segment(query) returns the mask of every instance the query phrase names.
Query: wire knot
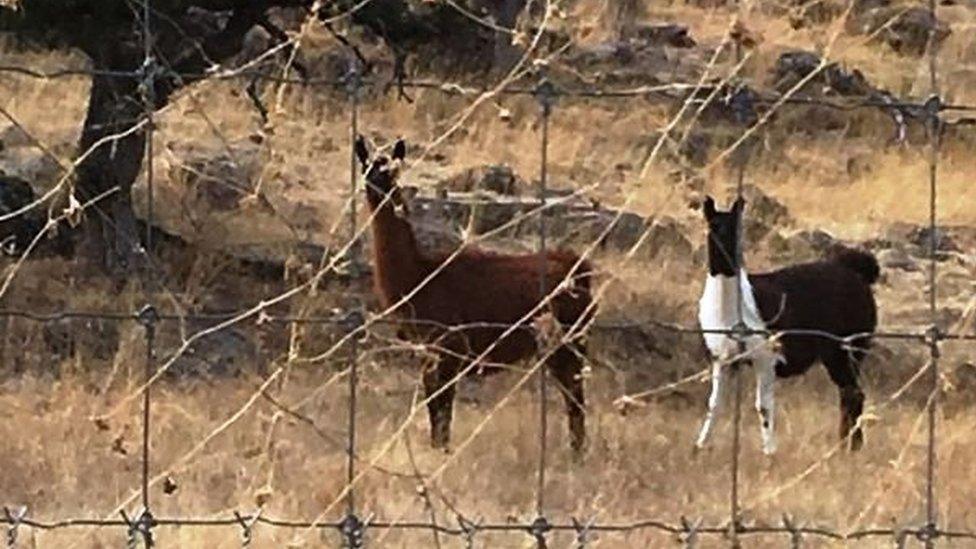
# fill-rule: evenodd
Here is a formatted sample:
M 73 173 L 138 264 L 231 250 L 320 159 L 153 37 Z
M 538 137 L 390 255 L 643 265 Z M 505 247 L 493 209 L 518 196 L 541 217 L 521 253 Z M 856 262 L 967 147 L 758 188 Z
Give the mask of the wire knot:
M 339 321 L 339 326 L 347 333 L 351 333 L 362 327 L 365 323 L 365 317 L 363 312 L 359 308 L 348 311 Z
M 542 516 L 538 516 L 531 524 L 529 528 L 529 532 L 535 539 L 539 548 L 543 548 L 547 547 L 546 535 L 552 530 L 552 526 L 546 518 Z
M 915 536 L 918 541 L 924 544 L 927 544 L 935 540 L 939 537 L 939 531 L 936 524 L 930 522 L 916 532 Z
M 139 80 L 138 89 L 148 105 L 154 106 L 155 100 L 155 95 L 156 79 L 162 75 L 163 69 L 162 65 L 158 62 L 155 56 L 149 55 L 144 60 L 141 66 L 137 69 L 135 74 L 137 79 Z
M 573 517 L 571 520 L 573 528 L 576 534 L 576 545 L 577 549 L 585 549 L 589 541 L 588 537 L 590 532 L 592 521 L 583 522 Z
M 344 84 L 347 92 L 352 99 L 359 99 L 359 92 L 363 83 L 363 72 L 357 59 L 354 58 L 350 60 L 348 69 L 342 78 Z
M 153 328 L 160 321 L 160 316 L 157 309 L 151 304 L 147 304 L 140 309 L 137 314 L 136 317 L 138 324 L 146 328 Z
M 469 549 L 473 549 L 475 537 L 479 531 L 480 525 L 467 519 L 459 514 L 456 517 L 461 534 L 465 541 L 465 546 Z
M 366 525 L 357 515 L 350 513 L 342 521 L 339 526 L 346 546 L 350 549 L 359 549 L 364 547 L 364 540 Z
M 684 516 L 680 516 L 682 530 L 679 534 L 679 542 L 683 544 L 685 548 L 692 549 L 696 546 L 698 537 L 699 530 L 702 520 L 698 519 L 694 521 L 691 521 Z
M 253 540 L 253 528 L 259 519 L 262 511 L 260 507 L 254 515 L 245 516 L 240 514 L 238 511 L 234 511 L 234 515 L 242 529 L 241 536 L 241 543 L 244 548 L 250 547 Z
M 544 75 L 533 91 L 534 96 L 542 108 L 544 116 L 548 116 L 551 112 L 552 108 L 555 104 L 559 94 L 557 87 Z
M 932 358 L 939 358 L 941 355 L 940 342 L 944 340 L 946 336 L 945 332 L 936 324 L 932 324 L 925 332 L 924 338 L 925 344 L 929 347 Z
M 127 546 L 132 548 L 136 547 L 138 538 L 141 537 L 144 541 L 146 547 L 150 548 L 155 546 L 152 530 L 156 525 L 155 519 L 151 512 L 147 509 L 141 509 L 138 515 L 133 520 L 122 510 L 121 515 L 127 526 Z
M 895 541 L 895 545 L 896 549 L 904 549 L 906 546 L 908 535 L 908 531 L 904 530 L 897 530 L 894 535 Z
M 941 98 L 936 94 L 932 94 L 925 102 L 922 107 L 927 120 L 930 124 L 930 128 L 933 132 L 933 135 L 938 135 L 942 122 L 940 114 L 943 109 L 944 105 Z
M 26 516 L 27 512 L 27 507 L 25 506 L 20 507 L 17 511 L 13 511 L 8 507 L 4 506 L 3 510 L 8 526 L 6 536 L 7 546 L 13 548 L 16 543 L 18 535 L 18 529 Z
M 792 549 L 799 549 L 802 544 L 802 532 L 796 525 L 792 518 L 788 513 L 784 513 L 782 517 L 782 522 L 784 527 L 788 532 L 790 536 L 790 545 Z

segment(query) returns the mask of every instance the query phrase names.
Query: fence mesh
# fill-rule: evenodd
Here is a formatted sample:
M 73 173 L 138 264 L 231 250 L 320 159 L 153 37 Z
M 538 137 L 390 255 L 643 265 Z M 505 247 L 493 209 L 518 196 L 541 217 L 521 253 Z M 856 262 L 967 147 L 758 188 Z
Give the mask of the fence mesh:
M 749 360 L 745 339 L 756 334 L 773 340 L 792 333 L 839 339 L 848 344 L 862 334 L 841 338 L 829 333 L 801 330 L 789 332 L 749 329 L 742 320 L 742 295 L 739 299 L 740 324 L 731 330 L 707 330 L 660 321 L 648 323 L 602 323 L 589 320 L 570 328 L 558 345 L 587 330 L 624 330 L 650 326 L 683 334 L 721 333 L 737 338 L 741 357 L 732 365 L 735 377 L 733 435 L 729 458 L 729 502 L 727 522 L 708 524 L 683 518 L 676 523 L 655 518 L 626 522 L 554 518 L 547 507 L 547 377 L 544 359 L 555 349 L 543 349 L 519 385 L 536 375 L 538 386 L 538 453 L 534 519 L 530 521 L 473 521 L 457 509 L 455 524 L 408 520 L 378 520 L 362 515 L 355 493 L 365 472 L 379 465 L 359 456 L 357 444 L 360 337 L 377 325 L 417 322 L 389 317 L 389 310 L 367 316 L 363 303 L 332 315 L 273 316 L 269 307 L 315 287 L 316 279 L 248 309 L 218 315 L 163 312 L 158 306 L 165 289 L 154 254 L 155 176 L 153 167 L 156 106 L 156 80 L 162 76 L 200 79 L 200 74 L 171 75 L 154 51 L 153 2 L 143 0 L 141 20 L 145 54 L 144 65 L 134 72 L 65 69 L 45 71 L 19 66 L 0 66 L 0 72 L 45 79 L 100 76 L 137 80 L 143 95 L 144 117 L 121 134 L 93 146 L 103 147 L 131 132 L 146 132 L 144 159 L 147 196 L 145 247 L 138 249 L 145 266 L 145 305 L 139 311 L 60 311 L 0 310 L 3 321 L 15 318 L 41 323 L 83 319 L 141 325 L 145 342 L 144 383 L 125 400 L 141 399 L 141 458 L 139 508 L 131 513 L 131 499 L 118 508 L 116 518 L 68 518 L 44 520 L 31 517 L 27 508 L 4 508 L 0 523 L 6 524 L 6 546 L 16 547 L 21 529 L 117 528 L 125 533 L 128 546 L 155 546 L 154 531 L 168 527 L 238 529 L 241 547 L 251 546 L 255 528 L 277 528 L 310 531 L 335 531 L 347 547 L 365 547 L 371 532 L 395 530 L 429 531 L 439 548 L 441 535 L 473 547 L 479 535 L 498 532 L 523 533 L 539 547 L 547 547 L 554 532 L 571 533 L 576 547 L 587 547 L 595 534 L 655 531 L 676 537 L 685 547 L 694 547 L 705 535 L 725 540 L 732 547 L 741 547 L 749 536 L 779 535 L 789 547 L 800 547 L 805 539 L 842 540 L 889 539 L 900 548 L 913 538 L 931 548 L 941 539 L 976 540 L 976 532 L 950 530 L 940 526 L 937 507 L 939 372 L 940 345 L 946 341 L 976 342 L 976 335 L 948 332 L 939 327 L 937 193 L 942 112 L 976 112 L 976 106 L 945 104 L 940 96 L 936 48 L 928 47 L 931 96 L 926 102 L 871 98 L 842 100 L 804 97 L 796 92 L 826 67 L 826 61 L 785 94 L 753 96 L 752 103 L 777 108 L 794 105 L 818 105 L 841 110 L 878 109 L 903 117 L 904 113 L 925 117 L 929 152 L 928 302 L 931 324 L 926 330 L 879 330 L 873 337 L 902 340 L 926 347 L 930 359 L 925 367 L 931 392 L 926 404 L 925 523 L 913 528 L 867 528 L 845 531 L 823 526 L 805 526 L 790 515 L 764 523 L 748 524 L 741 515 L 740 434 L 742 395 L 740 364 Z M 320 357 L 334 356 L 345 348 L 348 400 L 346 434 L 346 486 L 339 496 L 314 520 L 271 517 L 262 512 L 234 514 L 220 518 L 155 516 L 153 496 L 164 475 L 152 476 L 153 385 L 195 341 L 252 319 L 291 326 L 322 326 L 336 333 L 337 342 Z M 503 94 L 533 97 L 538 103 L 540 157 L 537 208 L 526 216 L 538 216 L 539 288 L 543 296 L 552 285 L 546 279 L 547 221 L 556 200 L 548 193 L 550 119 L 559 115 L 558 101 L 563 98 L 635 102 L 646 97 L 670 100 L 701 113 L 711 103 L 723 103 L 736 109 L 737 94 L 730 77 L 719 84 L 673 84 L 614 89 L 591 88 L 575 90 L 557 88 L 542 71 L 535 87 L 512 83 L 522 70 L 521 64 L 492 91 L 467 88 L 451 82 L 401 81 L 402 89 L 481 97 Z M 353 269 L 362 264 L 359 242 L 364 226 L 360 224 L 356 198 L 361 184 L 354 144 L 359 133 L 361 94 L 381 85 L 365 77 L 358 60 L 353 60 L 345 77 L 339 80 L 289 77 L 255 69 L 252 62 L 238 69 L 215 70 L 205 78 L 254 80 L 345 90 L 349 107 L 349 194 L 347 243 L 318 275 L 344 262 Z M 158 328 L 164 323 L 209 322 L 210 326 L 189 336 L 176 352 L 161 361 L 158 355 Z M 743 198 L 745 172 L 749 159 L 749 137 L 766 118 L 744 128 L 742 136 L 724 155 L 736 167 L 736 196 Z M 62 187 L 90 150 L 65 169 L 58 187 Z M 0 217 L 4 222 L 43 204 L 54 192 L 25 209 Z M 344 504 L 344 517 L 336 521 L 323 518 L 338 504 Z M 434 474 L 417 478 L 427 491 L 444 465 Z M 415 397 L 410 416 L 437 395 L 428 395 L 420 402 Z M 449 386 L 484 359 L 483 353 L 453 379 Z M 98 212 L 98 196 L 77 208 Z M 529 316 L 534 315 L 554 296 L 550 293 Z M 293 38 L 275 50 L 296 45 L 300 38 Z M 740 66 L 744 57 L 738 44 L 735 54 Z M 518 325 L 496 325 L 508 333 Z M 741 240 L 735 253 L 740 259 L 744 251 Z M 929 0 L 929 10 L 937 12 L 936 0 Z M 20 127 L 16 119 L 3 110 L 9 121 Z M 49 220 L 47 231 L 63 219 Z M 278 376 L 277 372 L 266 378 L 266 386 Z

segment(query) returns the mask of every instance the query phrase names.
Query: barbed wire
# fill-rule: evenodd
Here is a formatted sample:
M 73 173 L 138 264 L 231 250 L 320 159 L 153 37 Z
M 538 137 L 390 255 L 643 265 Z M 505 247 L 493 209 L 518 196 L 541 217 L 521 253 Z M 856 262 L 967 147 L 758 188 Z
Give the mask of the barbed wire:
M 905 111 L 927 123 L 930 140 L 929 326 L 877 330 L 869 334 L 842 335 L 814 329 L 758 330 L 741 325 L 733 329 L 701 329 L 653 319 L 629 322 L 576 321 L 558 342 L 562 344 L 587 331 L 659 329 L 687 335 L 721 334 L 737 338 L 744 359 L 747 336 L 764 336 L 769 345 L 784 337 L 822 337 L 850 346 L 864 336 L 920 343 L 929 349 L 932 386 L 926 408 L 928 423 L 926 482 L 926 525 L 916 528 L 868 528 L 845 531 L 828 527 L 800 525 L 785 514 L 778 525 L 745 522 L 741 517 L 738 497 L 740 392 L 736 375 L 736 429 L 731 459 L 730 521 L 709 525 L 682 517 L 679 524 L 653 518 L 622 522 L 599 522 L 592 518 L 550 522 L 545 505 L 546 392 L 545 359 L 556 347 L 546 349 L 495 409 L 499 408 L 533 374 L 539 375 L 540 428 L 535 517 L 528 521 L 474 522 L 457 513 L 457 527 L 436 521 L 382 520 L 358 516 L 354 487 L 365 471 L 378 469 L 377 462 L 402 430 L 402 426 L 372 460 L 357 456 L 358 337 L 374 324 L 423 325 L 445 331 L 495 329 L 502 333 L 488 350 L 471 359 L 450 384 L 481 363 L 501 339 L 518 330 L 529 330 L 532 317 L 554 297 L 555 289 L 517 323 L 446 324 L 423 319 L 391 317 L 399 304 L 368 318 L 359 307 L 323 316 L 269 314 L 269 308 L 314 287 L 307 282 L 251 308 L 227 313 L 170 313 L 157 309 L 154 284 L 147 286 L 145 306 L 134 312 L 69 310 L 53 312 L 0 310 L 0 317 L 46 323 L 73 320 L 100 320 L 136 323 L 146 329 L 145 383 L 113 409 L 142 395 L 141 509 L 131 517 L 123 509 L 133 501 L 122 504 L 119 518 L 72 518 L 46 521 L 29 517 L 26 508 L 4 510 L 0 523 L 7 526 L 7 546 L 14 547 L 20 527 L 48 530 L 75 528 L 125 528 L 131 546 L 141 539 L 147 548 L 154 545 L 153 529 L 169 527 L 240 527 L 242 546 L 249 546 L 256 526 L 309 530 L 335 530 L 349 547 L 363 546 L 367 530 L 424 530 L 469 541 L 483 533 L 522 533 L 544 548 L 550 532 L 573 533 L 579 547 L 586 547 L 589 534 L 652 530 L 677 537 L 688 548 L 702 535 L 725 537 L 734 547 L 742 536 L 785 535 L 795 548 L 803 537 L 845 541 L 888 537 L 901 544 L 910 536 L 930 547 L 940 538 L 976 540 L 975 532 L 939 528 L 935 510 L 937 441 L 936 414 L 941 389 L 938 370 L 939 344 L 945 341 L 976 341 L 976 334 L 946 332 L 938 326 L 937 285 L 938 253 L 936 205 L 939 138 L 944 123 L 938 116 L 944 112 L 976 112 L 976 105 L 943 103 L 939 95 L 933 30 L 928 38 L 932 95 L 924 100 L 804 97 L 798 92 L 826 66 L 826 62 L 786 93 L 756 92 L 753 103 L 771 108 L 759 123 L 748 128 L 714 163 L 726 159 L 782 105 L 816 105 L 845 111 L 864 108 Z M 150 491 L 163 474 L 151 475 L 151 385 L 197 340 L 252 318 L 256 323 L 333 325 L 345 335 L 328 352 L 310 360 L 320 360 L 345 347 L 348 351 L 347 480 L 342 492 L 314 521 L 273 518 L 261 512 L 212 517 L 154 517 Z M 406 80 L 403 87 L 477 97 L 466 115 L 486 99 L 498 95 L 534 96 L 543 105 L 540 206 L 518 218 L 537 216 L 543 221 L 551 204 L 546 198 L 548 119 L 558 98 L 631 99 L 651 96 L 682 103 L 682 110 L 673 120 L 675 125 L 686 108 L 731 101 L 724 92 L 733 81 L 732 74 L 717 83 L 677 83 L 616 89 L 589 86 L 577 89 L 553 86 L 544 76 L 534 87 L 514 83 L 538 71 L 533 67 L 521 68 L 528 56 L 497 87 L 480 89 L 453 82 Z M 65 68 L 46 71 L 14 65 L 0 65 L 0 72 L 48 80 L 78 77 L 132 78 L 139 81 L 144 92 L 145 116 L 123 134 L 96 144 L 94 148 L 142 130 L 147 136 L 144 162 L 149 196 L 145 241 L 147 255 L 152 255 L 154 235 L 153 118 L 157 113 L 152 96 L 159 60 L 154 58 L 151 1 L 141 0 L 145 60 L 141 69 L 128 72 Z M 252 65 L 235 70 L 191 74 L 167 73 L 168 77 L 218 80 L 244 78 L 313 87 L 333 87 L 348 90 L 352 105 L 349 142 L 356 138 L 359 92 L 382 85 L 355 70 L 339 79 L 301 79 L 254 70 Z M 157 364 L 155 330 L 159 323 L 196 321 L 217 323 L 190 336 L 167 360 Z M 341 258 L 358 254 L 357 243 L 373 217 L 359 229 L 356 202 L 358 174 L 353 153 L 350 169 L 349 237 L 344 247 L 320 267 L 314 280 L 336 268 Z M 282 366 L 267 377 L 245 406 L 177 461 L 185 463 L 259 399 L 287 366 Z M 494 415 L 494 410 L 435 472 L 416 476 L 425 483 L 435 482 Z M 515 33 L 448 2 L 454 9 L 497 32 Z M 347 504 L 342 520 L 321 519 L 341 499 Z M 414 401 L 404 427 L 418 410 L 439 393 Z M 51 198 L 49 194 L 28 208 L 0 217 L 1 221 L 21 215 Z M 546 252 L 546 222 L 539 223 L 540 257 Z M 91 151 L 65 168 L 59 188 Z M 412 296 L 451 262 L 460 249 L 413 291 Z M 277 47 L 291 48 L 290 65 L 301 39 L 292 38 Z M 353 14 L 371 1 L 364 0 L 334 19 Z M 737 196 L 742 196 L 744 161 L 738 172 Z M 654 161 L 665 136 L 661 137 L 644 166 Z M 545 265 L 540 264 L 542 294 L 546 294 Z M 533 40 L 533 49 L 546 27 L 545 18 Z M 158 271 L 147 267 L 146 280 L 158 279 Z M 647 234 L 647 230 L 627 254 L 628 260 Z M 606 287 L 604 283 L 590 307 L 595 307 Z M 600 239 L 596 239 L 579 261 L 588 256 Z M 546 19 L 552 10 L 547 1 Z M 291 409 L 275 402 L 280 410 Z M 361 460 L 366 469 L 356 469 Z
M 863 109 L 902 110 L 914 111 L 919 118 L 934 107 L 940 112 L 976 112 L 976 104 L 962 103 L 944 103 L 932 104 L 933 97 L 888 100 L 870 96 L 848 96 L 833 98 L 774 92 L 766 90 L 753 90 L 752 102 L 757 105 L 768 106 L 779 104 L 820 106 L 842 111 Z M 667 92 L 700 92 L 723 91 L 722 86 L 707 83 L 703 85 L 671 82 L 653 85 L 644 85 L 633 87 L 607 87 L 592 85 L 574 88 L 562 84 L 551 91 L 556 98 L 602 99 L 630 99 L 654 96 L 664 100 L 683 101 L 687 98 Z M 262 71 L 248 68 L 241 70 L 231 69 L 221 72 L 185 73 L 167 70 L 166 75 L 189 80 L 218 80 L 256 79 L 273 83 L 296 85 L 309 88 L 319 87 L 341 89 L 349 84 L 347 77 L 317 78 L 282 77 Z M 138 71 L 128 72 L 65 68 L 45 72 L 25 66 L 0 65 L 0 73 L 6 72 L 43 80 L 51 80 L 68 77 L 87 77 L 102 76 L 139 79 L 144 76 Z M 407 89 L 436 91 L 449 95 L 475 96 L 488 90 L 451 80 L 428 80 L 406 79 L 401 86 Z M 496 91 L 501 95 L 533 96 L 538 92 L 534 86 L 511 84 Z M 366 91 L 371 89 L 384 90 L 389 84 L 385 81 L 360 74 L 360 89 Z M 707 98 L 694 98 L 694 104 L 709 104 Z M 811 81 L 818 73 L 811 73 Z M 825 59 L 824 66 L 830 66 Z

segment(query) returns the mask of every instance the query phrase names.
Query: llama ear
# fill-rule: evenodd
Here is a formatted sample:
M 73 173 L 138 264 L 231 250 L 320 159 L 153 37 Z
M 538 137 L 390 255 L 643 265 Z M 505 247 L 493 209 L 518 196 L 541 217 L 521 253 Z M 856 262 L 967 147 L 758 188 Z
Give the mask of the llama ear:
M 362 170 L 365 172 L 367 168 L 369 160 L 369 154 L 366 142 L 363 136 L 359 135 L 356 140 L 354 148 L 355 148 L 355 153 L 361 165 Z
M 406 153 L 406 145 L 403 139 L 401 138 L 396 141 L 392 155 L 392 159 L 396 161 L 400 161 L 404 160 Z
M 732 206 L 732 213 L 738 216 L 743 212 L 745 205 L 745 199 L 740 196 L 734 202 Z
M 710 196 L 706 196 L 705 201 L 704 199 L 702 210 L 706 220 L 710 220 L 714 217 L 717 212 L 716 211 L 714 199 Z

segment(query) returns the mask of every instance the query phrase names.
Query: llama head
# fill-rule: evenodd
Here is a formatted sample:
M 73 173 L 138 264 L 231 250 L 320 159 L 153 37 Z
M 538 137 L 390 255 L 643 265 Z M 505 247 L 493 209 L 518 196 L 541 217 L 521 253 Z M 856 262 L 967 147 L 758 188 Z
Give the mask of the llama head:
M 366 196 L 371 209 L 375 210 L 387 202 L 392 206 L 406 208 L 406 204 L 401 194 L 401 190 L 397 182 L 400 171 L 400 167 L 406 153 L 406 145 L 402 139 L 397 139 L 391 156 L 381 155 L 371 158 L 367 144 L 363 136 L 358 136 L 355 145 L 355 152 L 365 178 Z
M 712 196 L 707 196 L 703 205 L 703 213 L 708 225 L 708 251 L 709 273 L 714 276 L 720 275 L 733 276 L 740 267 L 737 250 L 742 212 L 744 208 L 744 201 L 741 197 L 736 199 L 729 211 L 718 211 Z

